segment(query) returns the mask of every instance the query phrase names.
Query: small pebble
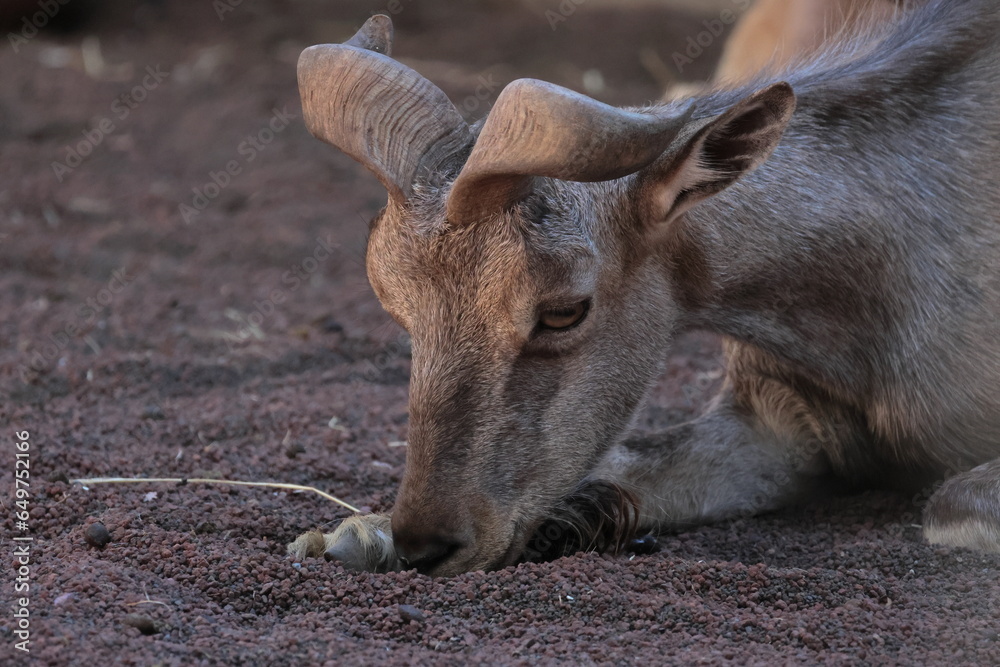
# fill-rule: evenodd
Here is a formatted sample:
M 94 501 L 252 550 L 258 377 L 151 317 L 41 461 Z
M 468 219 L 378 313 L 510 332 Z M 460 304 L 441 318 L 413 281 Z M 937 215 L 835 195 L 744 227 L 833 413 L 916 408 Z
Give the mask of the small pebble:
M 88 544 L 95 547 L 101 548 L 111 542 L 112 538 L 106 527 L 101 522 L 96 522 L 87 527 L 85 534 L 85 539 Z
M 202 521 L 196 525 L 194 530 L 195 534 L 208 534 L 217 532 L 217 528 L 213 522 L 207 521 Z
M 401 619 L 407 622 L 413 621 L 421 624 L 425 622 L 425 616 L 421 611 L 412 605 L 401 604 L 398 609 Z
M 316 323 L 319 329 L 326 333 L 343 333 L 343 326 L 331 316 L 327 316 L 322 318 Z
M 647 555 L 660 552 L 660 546 L 655 535 L 649 534 L 638 538 L 631 541 L 628 546 L 627 551 L 631 553 L 642 555 Z
M 161 420 L 165 419 L 165 414 L 159 405 L 153 404 L 149 404 L 144 407 L 142 414 L 142 419 Z
M 124 619 L 124 624 L 137 629 L 144 635 L 152 635 L 158 632 L 154 622 L 149 617 L 137 614 L 127 614 Z

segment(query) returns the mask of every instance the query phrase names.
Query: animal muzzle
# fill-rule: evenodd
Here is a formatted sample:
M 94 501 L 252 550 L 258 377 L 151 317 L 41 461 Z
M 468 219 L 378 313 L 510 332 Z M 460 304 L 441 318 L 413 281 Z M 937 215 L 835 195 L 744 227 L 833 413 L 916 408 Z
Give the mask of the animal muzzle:
M 474 570 L 489 570 L 504 565 L 504 559 L 511 546 L 514 535 L 513 522 L 503 518 L 503 514 L 490 502 L 474 494 L 467 497 L 456 494 L 429 502 L 413 502 L 403 493 L 392 510 L 392 534 L 397 555 L 405 568 L 413 568 L 424 574 L 449 575 Z
M 474 547 L 474 532 L 468 518 L 454 508 L 434 507 L 413 510 L 397 503 L 392 516 L 393 539 L 398 557 L 405 568 L 414 568 L 423 573 L 430 574 L 449 561 L 453 561 L 456 557 Z

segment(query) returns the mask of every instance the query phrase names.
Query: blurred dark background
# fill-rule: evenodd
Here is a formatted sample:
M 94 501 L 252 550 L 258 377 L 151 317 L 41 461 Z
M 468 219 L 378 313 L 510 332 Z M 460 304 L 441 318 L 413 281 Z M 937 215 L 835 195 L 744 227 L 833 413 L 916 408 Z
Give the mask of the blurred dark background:
M 483 116 L 505 83 L 522 76 L 546 79 L 620 106 L 650 103 L 675 82 L 709 77 L 725 36 L 714 38 L 682 69 L 674 60 L 722 9 L 736 7 L 738 0 L 335 0 L 107 0 L 5 0 L 0 13 L 5 24 L 0 54 L 0 370 L 5 379 L 35 387 L 86 369 L 99 357 L 140 354 L 228 361 L 277 354 L 276 350 L 339 346 L 330 336 L 398 338 L 367 287 L 361 260 L 367 222 L 386 199 L 377 181 L 349 159 L 310 137 L 302 125 L 295 75 L 296 59 L 306 45 L 346 40 L 372 13 L 390 13 L 396 26 L 395 56 L 441 86 L 470 120 Z M 312 251 L 321 235 L 342 250 L 296 285 L 274 309 L 265 302 L 270 293 L 289 286 L 281 279 Z M 87 306 L 123 268 L 132 278 L 126 287 L 89 310 Z

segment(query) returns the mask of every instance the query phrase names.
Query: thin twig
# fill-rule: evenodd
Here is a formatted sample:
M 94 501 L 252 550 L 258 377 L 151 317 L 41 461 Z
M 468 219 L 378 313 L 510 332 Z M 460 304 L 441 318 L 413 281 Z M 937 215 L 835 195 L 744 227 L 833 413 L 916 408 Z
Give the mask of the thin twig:
M 102 484 L 144 483 L 169 483 L 181 485 L 186 484 L 215 484 L 282 489 L 313 492 L 355 513 L 362 513 L 359 509 L 342 500 L 314 487 L 286 483 L 272 482 L 254 482 L 201 478 L 131 478 L 109 477 L 107 478 L 98 478 L 76 479 L 69 481 L 84 486 Z

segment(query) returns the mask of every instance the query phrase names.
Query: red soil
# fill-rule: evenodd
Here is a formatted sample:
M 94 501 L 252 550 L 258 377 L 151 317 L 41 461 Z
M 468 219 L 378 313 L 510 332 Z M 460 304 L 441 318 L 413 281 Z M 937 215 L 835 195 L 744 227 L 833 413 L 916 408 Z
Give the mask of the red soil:
M 12 474 L 0 481 L 4 536 L 32 535 L 28 593 L 14 593 L 17 545 L 5 539 L 0 660 L 49 664 L 468 664 L 473 663 L 1000 664 L 1000 558 L 925 546 L 917 528 L 921 501 L 878 492 L 664 538 L 662 553 L 638 557 L 585 555 L 439 581 L 415 574 L 357 575 L 320 560 L 292 563 L 284 546 L 305 529 L 334 527 L 348 512 L 314 495 L 196 485 L 94 486 L 87 490 L 66 480 L 99 476 L 212 477 L 315 485 L 369 510 L 390 507 L 403 468 L 407 422 L 408 346 L 371 296 L 360 261 L 366 222 L 385 198 L 376 181 L 351 161 L 312 139 L 301 125 L 294 73 L 296 55 L 307 44 L 343 40 L 379 4 L 359 0 L 240 3 L 220 21 L 209 2 L 109 3 L 84 33 L 40 36 L 0 51 L 0 412 L 6 469 L 14 470 L 16 432 L 30 432 L 29 532 L 18 531 Z M 437 81 L 475 117 L 513 77 L 532 76 L 579 88 L 585 71 L 599 68 L 607 87 L 598 96 L 613 103 L 641 103 L 656 97 L 663 83 L 640 64 L 644 48 L 671 67 L 671 53 L 698 29 L 700 18 L 663 9 L 603 9 L 582 5 L 552 32 L 544 15 L 517 3 L 400 1 L 397 53 Z M 683 338 L 638 427 L 650 431 L 691 415 L 717 385 L 720 347 L 708 335 Z M 232 162 L 228 184 L 188 224 L 179 206 L 194 200 Z M 16 597 L 29 597 L 31 655 L 16 651 Z M 265 145 L 262 132 L 277 111 L 293 117 Z M 97 36 L 105 64 L 94 66 L 95 41 L 88 41 L 89 74 L 80 53 L 83 35 Z M 719 45 L 684 74 L 706 76 Z M 57 175 L 72 150 L 89 152 L 78 165 Z M 156 84 L 149 72 L 170 72 Z

